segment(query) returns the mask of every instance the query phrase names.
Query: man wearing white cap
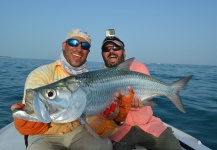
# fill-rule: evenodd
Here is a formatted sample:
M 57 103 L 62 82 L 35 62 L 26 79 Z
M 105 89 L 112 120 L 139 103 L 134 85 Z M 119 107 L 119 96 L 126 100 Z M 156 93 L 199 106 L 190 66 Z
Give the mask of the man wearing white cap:
M 108 150 L 112 148 L 110 140 L 103 142 L 94 137 L 93 135 L 88 132 L 84 125 L 81 125 L 80 120 L 78 120 L 68 123 L 57 123 L 49 122 L 51 123 L 36 122 L 32 122 L 18 118 L 14 118 L 14 123 L 17 130 L 23 135 L 29 135 L 27 140 L 28 144 L 27 149 L 30 150 L 36 150 L 40 149 L 47 150 L 77 150 Z M 70 31 L 66 37 L 66 40 L 62 44 L 62 48 L 63 52 L 58 60 L 50 64 L 42 66 L 32 71 L 29 75 L 26 80 L 24 92 L 27 88 L 28 89 L 40 87 L 54 82 L 63 78 L 73 75 L 80 74 L 87 71 L 86 66 L 86 61 L 91 45 L 91 40 L 90 35 L 80 29 L 75 29 Z M 12 112 L 15 108 L 20 109 L 25 106 L 25 92 L 24 94 L 23 103 L 17 103 L 11 106 Z

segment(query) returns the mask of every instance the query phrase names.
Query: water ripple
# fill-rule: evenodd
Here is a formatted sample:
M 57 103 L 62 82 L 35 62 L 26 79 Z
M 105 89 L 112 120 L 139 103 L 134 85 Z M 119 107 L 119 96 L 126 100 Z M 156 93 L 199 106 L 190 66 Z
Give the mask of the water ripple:
M 170 64 L 147 64 L 148 67 L 152 76 L 161 80 L 165 81 L 167 83 L 171 83 L 181 78 L 186 76 L 193 75 L 193 77 L 188 84 L 180 93 L 181 98 L 186 111 L 186 114 L 181 113 L 167 98 L 163 97 L 158 97 L 153 100 L 159 105 L 153 108 L 154 115 L 160 118 L 167 123 L 172 125 L 197 138 L 201 140 L 203 144 L 204 144 L 213 149 L 217 149 L 216 139 L 217 131 L 217 121 L 216 117 L 217 111 L 217 66 L 184 65 Z M 53 62 L 52 60 L 44 60 L 22 59 L 0 59 L 0 105 L 0 129 L 14 120 L 11 115 L 10 106 L 14 103 L 22 100 L 24 86 L 26 78 L 31 71 L 39 66 Z M 97 70 L 103 68 L 103 62 L 88 62 L 87 66 L 89 70 Z

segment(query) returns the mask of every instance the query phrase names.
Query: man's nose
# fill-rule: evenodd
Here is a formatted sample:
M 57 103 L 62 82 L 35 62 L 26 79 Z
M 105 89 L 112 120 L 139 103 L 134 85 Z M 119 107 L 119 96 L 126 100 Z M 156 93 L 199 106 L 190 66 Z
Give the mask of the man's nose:
M 81 44 L 79 44 L 76 49 L 79 51 L 83 50 L 82 49 L 82 48 Z

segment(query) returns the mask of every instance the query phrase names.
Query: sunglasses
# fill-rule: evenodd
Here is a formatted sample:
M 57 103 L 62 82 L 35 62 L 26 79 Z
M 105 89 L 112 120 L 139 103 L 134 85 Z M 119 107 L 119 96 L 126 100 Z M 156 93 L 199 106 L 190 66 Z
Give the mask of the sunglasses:
M 73 47 L 77 47 L 80 43 L 82 48 L 82 49 L 87 50 L 89 50 L 91 46 L 88 42 L 80 42 L 79 40 L 73 39 L 69 39 L 65 41 L 67 42 L 66 43 L 71 46 Z
M 102 50 L 104 52 L 109 52 L 111 49 L 115 51 L 118 51 L 122 49 L 120 46 L 106 46 L 108 47 L 103 47 Z

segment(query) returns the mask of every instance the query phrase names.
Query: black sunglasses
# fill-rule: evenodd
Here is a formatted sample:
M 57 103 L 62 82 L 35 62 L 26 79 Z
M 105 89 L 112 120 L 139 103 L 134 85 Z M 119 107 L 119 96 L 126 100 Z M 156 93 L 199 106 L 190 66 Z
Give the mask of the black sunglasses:
M 104 52 L 109 52 L 111 49 L 115 51 L 118 51 L 122 49 L 120 46 L 105 46 L 107 47 L 103 47 L 102 50 Z
M 69 39 L 65 41 L 67 42 L 66 43 L 71 46 L 73 47 L 77 47 L 80 43 L 82 48 L 82 49 L 87 50 L 89 50 L 91 46 L 88 42 L 80 42 L 79 40 L 73 39 Z

